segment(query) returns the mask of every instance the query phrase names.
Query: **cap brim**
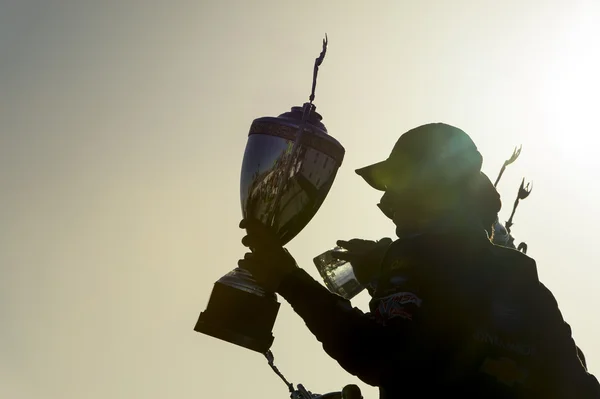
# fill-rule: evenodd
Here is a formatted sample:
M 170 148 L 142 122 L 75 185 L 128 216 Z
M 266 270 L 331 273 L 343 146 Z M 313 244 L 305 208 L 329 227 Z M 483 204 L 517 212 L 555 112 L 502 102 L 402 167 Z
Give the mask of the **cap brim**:
M 357 169 L 355 172 L 360 176 L 372 187 L 377 190 L 382 191 L 386 191 L 390 177 L 390 172 L 389 163 L 385 160 L 362 168 Z

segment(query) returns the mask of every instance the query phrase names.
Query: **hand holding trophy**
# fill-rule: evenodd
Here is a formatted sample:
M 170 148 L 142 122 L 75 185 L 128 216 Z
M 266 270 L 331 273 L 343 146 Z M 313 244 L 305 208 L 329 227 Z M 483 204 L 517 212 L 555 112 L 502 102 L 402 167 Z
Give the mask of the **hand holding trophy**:
M 323 50 L 315 62 L 312 91 L 308 102 L 276 117 L 264 117 L 256 119 L 251 124 L 241 170 L 241 205 L 244 219 L 258 221 L 268 228 L 278 239 L 282 247 L 294 238 L 312 219 L 328 194 L 344 156 L 345 150 L 339 142 L 329 135 L 313 103 L 318 68 L 325 56 L 327 41 L 323 40 Z M 271 287 L 261 287 L 246 269 L 236 268 L 215 282 L 206 310 L 201 313 L 194 330 L 261 353 L 267 353 L 273 342 L 272 330 L 280 305 Z

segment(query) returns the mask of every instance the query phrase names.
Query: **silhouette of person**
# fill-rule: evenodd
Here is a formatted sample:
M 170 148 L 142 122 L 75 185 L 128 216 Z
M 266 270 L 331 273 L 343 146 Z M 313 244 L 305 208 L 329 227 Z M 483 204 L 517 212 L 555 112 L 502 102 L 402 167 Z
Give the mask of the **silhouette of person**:
M 338 240 L 337 245 L 345 249 L 345 251 L 335 252 L 331 252 L 334 258 L 345 260 L 351 264 L 356 278 L 363 287 L 366 287 L 370 295 L 373 295 L 373 283 L 376 282 L 380 271 L 382 261 L 392 241 L 389 237 L 385 237 L 377 241 L 355 238 L 347 241 L 343 240 Z M 514 245 L 514 238 L 507 232 L 505 227 L 497 219 L 491 228 L 486 230 L 490 239 L 493 244 L 513 249 L 518 250 Z M 587 369 L 587 365 L 584 353 L 578 345 L 576 348 L 578 356 L 583 366 Z M 543 291 L 547 289 L 540 281 L 540 287 Z
M 369 314 L 353 308 L 350 302 L 330 292 L 301 269 L 268 228 L 254 220 L 242 220 L 239 226 L 248 232 L 241 242 L 252 250 L 238 264 L 249 270 L 260 284 L 284 297 L 323 346 L 324 350 L 346 370 L 368 384 L 379 387 L 382 398 L 459 396 L 469 398 L 600 398 L 600 386 L 595 377 L 587 372 L 579 359 L 569 325 L 564 321 L 554 297 L 539 281 L 535 261 L 521 252 L 493 245 L 486 232 L 494 222 L 501 207 L 500 197 L 490 181 L 481 171 L 482 157 L 470 137 L 460 129 L 446 124 L 436 123 L 417 127 L 400 136 L 388 159 L 356 171 L 374 188 L 384 192 L 378 207 L 395 223 L 397 238 L 385 252 L 377 278 L 373 283 Z

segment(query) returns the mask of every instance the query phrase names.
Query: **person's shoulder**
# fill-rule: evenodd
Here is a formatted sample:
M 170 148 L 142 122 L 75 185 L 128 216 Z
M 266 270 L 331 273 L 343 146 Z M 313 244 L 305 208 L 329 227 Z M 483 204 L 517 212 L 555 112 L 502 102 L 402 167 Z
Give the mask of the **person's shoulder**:
M 526 264 L 535 265 L 535 260 L 529 256 L 520 251 L 519 250 L 490 243 L 489 248 L 492 254 L 497 258 L 501 260 L 505 260 L 509 262 L 518 262 Z
M 489 248 L 492 255 L 502 266 L 504 269 L 513 270 L 521 274 L 525 274 L 538 281 L 537 265 L 534 259 L 518 250 L 493 244 L 490 244 Z

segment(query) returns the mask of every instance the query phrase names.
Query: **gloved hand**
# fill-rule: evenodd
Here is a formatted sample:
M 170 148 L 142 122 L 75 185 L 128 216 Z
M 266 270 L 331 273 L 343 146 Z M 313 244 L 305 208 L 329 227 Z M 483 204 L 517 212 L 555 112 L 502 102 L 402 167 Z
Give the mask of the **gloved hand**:
M 347 252 L 335 251 L 331 254 L 335 258 L 348 261 L 352 265 L 355 276 L 360 283 L 365 286 L 370 283 L 379 270 L 382 261 L 389 246 L 392 242 L 392 239 L 387 237 L 377 241 L 359 239 L 352 239 L 348 241 L 338 240 L 337 245 L 347 250 Z
M 238 266 L 249 271 L 259 284 L 266 290 L 272 292 L 276 292 L 281 282 L 290 273 L 298 268 L 294 259 L 287 250 L 283 248 L 278 237 L 270 229 L 257 220 L 245 219 L 240 222 L 239 228 L 246 228 L 247 234 L 242 240 L 243 245 L 250 248 L 251 252 L 245 254 L 244 259 L 238 260 Z

